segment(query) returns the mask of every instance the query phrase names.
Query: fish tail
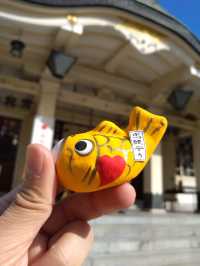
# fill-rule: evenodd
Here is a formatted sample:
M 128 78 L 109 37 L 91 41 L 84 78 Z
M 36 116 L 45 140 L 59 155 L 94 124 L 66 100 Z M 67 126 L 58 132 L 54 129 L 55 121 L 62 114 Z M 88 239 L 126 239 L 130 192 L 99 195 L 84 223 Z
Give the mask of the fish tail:
M 143 131 L 145 135 L 146 134 L 153 138 L 158 144 L 159 142 L 163 136 L 167 128 L 168 123 L 166 118 L 162 116 L 158 115 L 156 115 L 139 107 L 134 107 L 131 112 L 128 126 L 126 130 L 127 134 L 131 131 Z

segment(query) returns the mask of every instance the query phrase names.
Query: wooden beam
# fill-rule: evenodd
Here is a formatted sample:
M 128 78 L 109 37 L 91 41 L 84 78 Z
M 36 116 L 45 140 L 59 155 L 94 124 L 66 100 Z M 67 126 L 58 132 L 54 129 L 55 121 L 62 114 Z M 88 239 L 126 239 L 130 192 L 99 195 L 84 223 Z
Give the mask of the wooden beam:
M 0 115 L 6 117 L 11 117 L 16 119 L 23 120 L 29 112 L 30 111 L 24 110 L 18 107 L 14 107 L 0 106 Z
M 68 49 L 72 48 L 77 45 L 77 44 L 79 41 L 81 35 L 75 32 L 71 32 L 64 30 L 66 29 L 60 28 L 57 32 L 54 42 L 52 43 L 52 47 L 56 49 L 61 49 L 65 51 L 66 53 L 68 50 Z
M 114 73 L 116 69 L 127 52 L 129 47 L 130 47 L 130 43 L 123 44 L 118 50 L 114 52 L 110 58 L 105 64 L 104 68 L 107 72 L 112 73 Z
M 134 63 L 135 61 L 134 68 L 138 71 L 135 71 L 141 73 L 141 76 L 146 76 L 151 78 L 152 80 L 152 77 L 156 77 L 159 73 L 162 73 L 166 71 L 166 64 L 153 54 L 148 54 L 148 55 L 140 53 L 136 48 L 129 43 L 127 45 L 127 43 L 121 47 L 110 59 L 106 64 L 105 66 L 105 70 L 111 73 L 114 73 L 120 66 L 124 60 L 124 59 L 129 57 Z M 129 62 L 130 64 L 130 60 L 129 58 Z
M 90 96 L 78 93 L 70 92 L 71 91 L 62 90 L 60 93 L 59 97 L 59 101 L 83 107 L 95 109 L 100 111 L 105 112 L 112 114 L 116 114 L 126 116 L 128 115 L 131 109 L 131 106 L 120 103 L 117 103 L 104 100 L 97 97 Z
M 67 36 L 70 34 L 61 28 L 57 31 L 53 44 L 52 42 L 52 47 L 56 49 L 63 49 L 64 45 L 65 41 L 66 43 Z
M 169 124 L 169 125 L 189 131 L 200 130 L 200 128 L 197 122 L 190 121 L 184 118 L 177 116 L 168 114 L 164 115 L 167 117 Z
M 100 89 L 103 88 L 107 88 L 119 94 L 120 95 L 125 95 L 130 97 L 130 99 L 136 94 L 145 98 L 148 99 L 149 93 L 148 87 L 141 83 L 122 78 L 123 77 L 116 76 L 105 72 L 100 70 L 94 69 L 80 65 L 74 65 L 71 70 L 65 78 L 65 81 L 74 81 L 74 83 L 78 82 L 82 82 L 84 84 L 90 85 Z
M 179 66 L 178 68 L 174 69 L 162 76 L 152 82 L 150 86 L 151 90 L 151 101 L 155 102 L 153 103 L 164 101 L 166 98 L 166 91 L 168 95 L 174 87 L 179 84 L 186 82 L 190 77 L 190 70 L 188 67 L 184 66 Z
M 15 91 L 15 92 L 27 94 L 35 96 L 36 94 L 37 96 L 39 92 L 39 88 L 40 86 L 38 83 L 34 82 L 27 81 L 9 76 L 2 76 L 4 75 L 0 76 L 0 87 L 4 88 L 2 89 L 7 89 L 11 91 Z
M 46 57 L 44 55 L 43 57 L 35 54 L 30 50 L 29 49 L 29 53 L 24 55 L 23 58 L 16 58 L 9 55 L 7 51 L 3 52 L 0 46 L 0 55 L 1 53 L 0 62 L 1 68 L 6 68 L 3 66 L 7 66 L 7 68 L 23 69 L 25 73 L 27 73 L 30 75 L 36 76 L 40 76 L 41 75 L 41 71 L 44 67 L 45 61 L 46 61 Z M 8 75 L 10 75 L 13 73 L 9 73 L 8 71 Z
M 175 44 L 175 42 L 174 42 L 168 38 L 169 39 L 165 42 L 169 45 L 171 53 L 174 54 L 175 58 L 177 58 L 184 64 L 189 67 L 194 64 L 194 62 L 191 56 L 189 55 L 188 54 L 183 48 Z
M 151 99 L 154 104 L 156 103 L 160 103 L 162 104 L 166 99 L 166 98 L 177 85 L 182 85 L 189 82 L 193 82 L 193 84 L 199 84 L 200 80 L 200 71 L 193 65 L 189 67 L 182 65 L 177 68 L 173 70 L 172 70 L 165 75 L 153 81 L 150 87 L 151 87 L 151 93 L 152 91 Z
M 200 119 L 200 99 L 196 97 L 197 98 L 191 98 L 191 99 L 187 105 L 184 111 L 184 112 L 186 115 L 189 114 L 193 115 L 198 119 Z
M 86 108 L 91 108 L 91 109 L 100 111 L 112 114 L 119 115 L 126 117 L 130 115 L 129 114 L 132 108 L 132 106 L 125 104 L 113 102 L 111 102 L 104 100 L 97 98 L 99 97 L 88 96 L 83 94 L 62 90 L 60 93 L 58 100 L 63 103 L 70 104 Z M 185 129 L 190 131 L 198 129 L 198 124 L 195 122 L 190 121 L 181 117 L 165 114 L 165 115 L 168 119 L 170 125 Z
M 132 106 L 126 104 L 107 101 L 108 100 L 99 99 L 98 97 L 88 96 L 83 94 L 71 92 L 64 90 L 60 91 L 59 101 L 62 102 L 67 103 L 83 107 L 90 108 L 104 112 L 117 115 L 121 115 L 127 117 L 132 109 Z M 0 84 L 3 88 L 22 93 L 25 93 L 34 96 L 39 93 L 39 85 L 35 82 L 26 81 L 18 79 L 11 77 L 0 76 Z M 183 128 L 187 130 L 193 130 L 198 128 L 198 125 L 196 123 L 180 117 L 170 115 L 166 115 L 168 118 L 170 124 L 179 127 Z M 17 109 L 15 113 L 11 107 L 11 109 L 2 107 L 1 109 L 1 113 L 4 114 L 13 115 L 14 112 L 17 118 L 21 118 L 25 116 L 25 111 Z
M 87 116 L 82 115 L 77 112 L 73 112 L 65 109 L 62 109 L 60 106 L 59 108 L 57 108 L 55 115 L 56 119 L 71 123 L 78 123 L 82 125 L 87 125 L 85 126 L 89 125 L 89 117 Z
M 79 124 L 85 126 L 91 126 L 95 127 L 100 121 L 101 119 L 94 114 L 92 118 L 92 120 L 89 114 L 87 115 L 79 113 L 81 112 L 76 112 L 75 108 L 72 110 L 65 109 L 61 107 L 60 107 L 58 108 L 57 108 L 55 116 L 57 117 L 55 118 L 66 122 L 71 123 Z M 91 123 L 92 121 L 92 125 Z
M 97 97 L 89 96 L 83 94 L 71 92 L 62 89 L 58 100 L 61 102 L 67 103 L 83 107 L 90 108 L 104 112 L 117 115 L 121 115 L 127 117 L 132 109 L 132 106 L 126 104 L 113 102 L 101 99 Z M 11 77 L 0 76 L 0 84 L 3 88 L 21 93 L 25 93 L 34 96 L 38 95 L 39 91 L 39 85 L 35 82 L 26 81 L 18 79 Z M 198 128 L 198 125 L 196 123 L 180 117 L 170 115 L 166 115 L 168 118 L 171 125 L 183 128 L 187 130 L 193 130 Z M 18 118 L 23 118 L 26 113 L 26 111 L 21 110 L 17 109 L 13 112 L 14 108 L 10 108 L 1 107 L 0 111 L 2 115 L 15 116 Z

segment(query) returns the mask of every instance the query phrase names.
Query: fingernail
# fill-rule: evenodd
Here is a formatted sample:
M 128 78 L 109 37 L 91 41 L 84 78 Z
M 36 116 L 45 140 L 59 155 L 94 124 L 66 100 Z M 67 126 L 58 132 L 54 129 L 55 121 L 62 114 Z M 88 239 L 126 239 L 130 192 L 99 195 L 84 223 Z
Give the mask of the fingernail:
M 26 165 L 26 178 L 36 178 L 41 176 L 41 173 L 43 168 L 43 164 L 44 156 L 42 152 L 39 148 L 40 147 L 33 146 L 29 146 L 27 149 L 27 156 L 26 160 L 27 164 Z

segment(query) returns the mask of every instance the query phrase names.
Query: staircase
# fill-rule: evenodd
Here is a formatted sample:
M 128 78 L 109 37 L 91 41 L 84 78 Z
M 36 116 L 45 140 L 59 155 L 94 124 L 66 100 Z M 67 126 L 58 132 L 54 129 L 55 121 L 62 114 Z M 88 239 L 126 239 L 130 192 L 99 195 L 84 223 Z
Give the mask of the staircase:
M 95 232 L 95 243 L 91 254 L 84 266 L 167 266 L 200 266 L 200 215 L 196 214 L 173 214 L 166 213 L 158 214 L 146 213 L 138 211 L 130 211 L 125 214 L 120 214 L 104 217 L 91 222 Z

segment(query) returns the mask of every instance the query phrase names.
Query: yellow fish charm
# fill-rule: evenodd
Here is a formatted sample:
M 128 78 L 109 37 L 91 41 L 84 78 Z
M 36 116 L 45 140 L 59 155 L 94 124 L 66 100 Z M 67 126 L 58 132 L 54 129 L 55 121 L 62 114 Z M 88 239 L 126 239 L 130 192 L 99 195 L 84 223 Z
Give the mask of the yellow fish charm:
M 79 192 L 90 192 L 104 189 L 122 184 L 134 178 L 142 171 L 159 143 L 165 132 L 167 127 L 167 122 L 166 118 L 151 113 L 139 107 L 134 107 L 131 113 L 128 127 L 124 130 L 123 130 L 113 123 L 108 121 L 103 121 L 94 129 L 88 132 L 70 136 L 60 142 L 56 160 L 56 170 L 60 183 L 66 188 L 72 191 Z

